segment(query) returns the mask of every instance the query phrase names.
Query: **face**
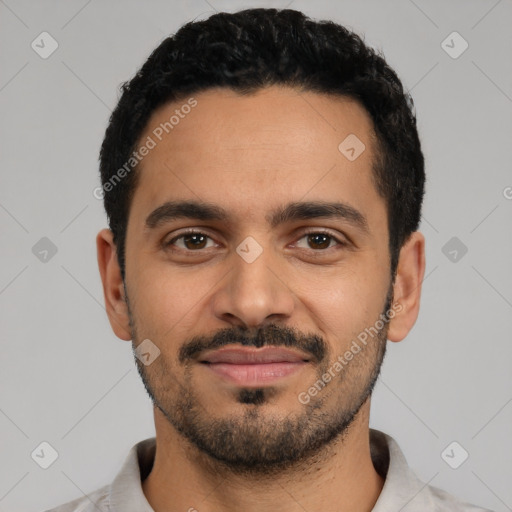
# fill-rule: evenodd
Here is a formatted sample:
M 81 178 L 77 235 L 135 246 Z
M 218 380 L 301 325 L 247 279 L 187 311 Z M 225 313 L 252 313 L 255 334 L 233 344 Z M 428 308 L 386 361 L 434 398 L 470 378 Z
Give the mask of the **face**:
M 194 95 L 196 106 L 184 109 L 186 101 L 166 105 L 154 113 L 140 141 L 151 137 L 156 143 L 138 167 L 139 179 L 130 210 L 126 241 L 126 296 L 134 347 L 148 338 L 161 352 L 148 366 L 135 359 L 148 392 L 171 426 L 198 449 L 237 471 L 269 472 L 312 456 L 346 431 L 358 411 L 368 400 L 385 352 L 388 313 L 392 305 L 386 206 L 371 180 L 374 143 L 371 118 L 354 100 L 272 87 L 247 97 L 221 88 Z M 247 366 L 205 362 L 219 348 L 243 347 L 254 349 L 287 348 L 299 358 L 293 362 L 251 372 Z M 342 151 L 337 146 L 352 133 L 366 146 L 355 160 L 350 149 Z M 179 120 L 159 141 L 154 132 L 179 109 Z

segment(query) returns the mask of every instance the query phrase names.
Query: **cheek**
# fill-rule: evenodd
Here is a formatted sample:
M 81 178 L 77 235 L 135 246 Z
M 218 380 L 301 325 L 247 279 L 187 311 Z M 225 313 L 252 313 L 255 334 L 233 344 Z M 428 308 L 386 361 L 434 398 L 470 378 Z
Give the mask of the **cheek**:
M 333 347 L 337 346 L 339 350 L 349 343 L 351 338 L 375 322 L 382 310 L 387 290 L 387 282 L 379 275 L 364 275 L 358 272 L 346 272 L 340 271 L 330 275 L 328 279 L 316 279 L 314 283 L 301 286 L 302 291 L 297 294 L 303 304 L 318 326 L 325 334 Z
M 207 278 L 205 273 L 196 273 L 189 270 L 185 273 L 175 269 L 172 272 L 168 266 L 148 262 L 136 277 L 136 283 L 134 287 L 136 300 L 136 310 L 138 324 L 143 325 L 157 337 L 166 340 L 185 330 L 190 332 L 195 323 L 194 316 L 197 309 L 201 307 L 201 300 L 215 281 Z

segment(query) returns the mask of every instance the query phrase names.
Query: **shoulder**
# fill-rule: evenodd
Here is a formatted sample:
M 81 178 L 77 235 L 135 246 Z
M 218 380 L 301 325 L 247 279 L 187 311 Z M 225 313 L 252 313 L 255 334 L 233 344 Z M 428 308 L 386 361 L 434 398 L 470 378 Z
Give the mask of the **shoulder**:
M 110 485 L 106 485 L 87 495 L 73 500 L 58 506 L 55 508 L 44 511 L 45 512 L 110 512 L 109 501 L 109 495 Z
M 454 496 L 443 490 L 433 486 L 428 486 L 428 490 L 429 498 L 432 504 L 432 509 L 441 512 L 493 512 L 487 509 L 461 501 Z
M 371 456 L 375 469 L 384 479 L 384 486 L 372 512 L 386 512 L 390 510 L 399 510 L 403 512 L 424 512 L 428 511 L 443 512 L 492 512 L 487 509 L 467 503 L 439 488 L 425 483 L 419 479 L 408 464 L 403 452 L 394 438 L 389 435 L 375 429 L 370 429 Z

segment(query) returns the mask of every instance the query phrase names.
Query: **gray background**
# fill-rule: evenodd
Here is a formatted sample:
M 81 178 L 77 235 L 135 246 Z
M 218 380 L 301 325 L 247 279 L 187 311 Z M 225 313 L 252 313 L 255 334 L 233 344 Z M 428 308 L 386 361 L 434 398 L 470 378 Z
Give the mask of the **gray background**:
M 118 98 L 118 85 L 132 75 L 158 43 L 188 20 L 205 18 L 216 11 L 260 6 L 296 8 L 315 18 L 333 19 L 364 35 L 367 42 L 382 50 L 414 97 L 428 173 L 427 195 L 421 228 L 427 239 L 427 266 L 420 316 L 409 337 L 401 343 L 391 344 L 373 400 L 371 425 L 395 436 L 417 476 L 468 501 L 499 511 L 512 510 L 512 435 L 512 375 L 510 369 L 512 320 L 512 228 L 512 177 L 511 168 L 512 117 L 511 0 L 449 1 L 326 1 L 240 2 L 213 0 L 181 1 L 0 1 L 0 126 L 1 154 L 0 223 L 2 231 L 2 263 L 0 270 L 1 346 L 0 377 L 0 511 L 39 511 L 83 495 L 111 481 L 133 443 L 154 434 L 151 404 L 136 371 L 129 342 L 122 342 L 113 335 L 106 317 L 93 237 L 107 223 L 100 203 L 91 192 L 99 185 L 97 156 L 108 117 Z M 45 440 L 58 451 L 59 458 L 45 471 L 32 460 L 31 453 Z M 43 30 L 49 32 L 60 46 L 48 59 L 42 59 L 30 46 Z M 458 469 L 450 468 L 440 454 L 454 440 L 470 454 Z M 455 30 L 470 44 L 457 59 L 447 54 L 441 43 Z M 45 256 L 32 249 L 43 236 L 51 240 L 58 252 Z M 449 41 L 457 52 L 462 40 Z M 462 456 L 457 447 L 451 460 Z M 455 246 L 444 246 L 454 236 Z

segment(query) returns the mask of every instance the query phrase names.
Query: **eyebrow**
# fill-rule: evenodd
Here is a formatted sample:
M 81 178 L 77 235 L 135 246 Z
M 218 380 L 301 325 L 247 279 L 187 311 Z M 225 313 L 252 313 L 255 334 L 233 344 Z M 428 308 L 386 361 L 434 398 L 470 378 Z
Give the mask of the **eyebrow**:
M 344 220 L 366 234 L 370 233 L 366 217 L 359 211 L 346 203 L 334 202 L 311 201 L 309 202 L 293 202 L 270 212 L 265 218 L 271 228 L 275 228 L 280 225 L 299 220 L 305 220 L 319 218 Z M 230 219 L 228 212 L 220 206 L 209 203 L 194 201 L 167 201 L 150 213 L 146 219 L 145 224 L 147 230 L 152 230 L 167 222 L 179 219 L 189 219 L 207 221 L 222 221 L 226 222 Z

